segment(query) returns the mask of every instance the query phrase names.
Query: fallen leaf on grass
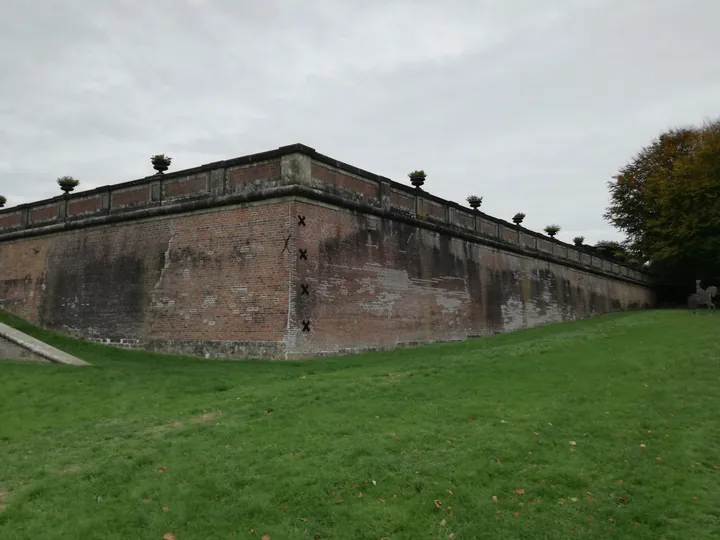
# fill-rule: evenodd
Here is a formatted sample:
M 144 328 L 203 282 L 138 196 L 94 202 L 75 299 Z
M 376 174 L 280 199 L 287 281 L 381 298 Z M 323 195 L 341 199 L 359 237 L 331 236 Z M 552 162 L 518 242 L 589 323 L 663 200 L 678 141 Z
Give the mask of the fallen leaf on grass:
M 397 495 L 395 493 L 392 498 L 392 499 L 396 500 L 394 499 L 397 499 Z
M 251 535 L 255 535 L 256 533 L 257 532 L 253 529 L 251 529 L 250 532 Z
M 618 479 L 617 484 L 623 484 L 623 480 L 619 480 Z
M 518 518 L 520 514 L 519 515 L 519 511 L 518 513 L 517 511 L 513 513 L 514 517 L 517 518 Z
M 660 457 L 657 457 L 656 460 L 657 462 L 661 462 L 664 460 Z
M 638 522 L 633 522 L 632 525 L 634 526 L 638 526 L 641 524 Z
M 308 523 L 308 518 L 300 517 L 302 518 L 298 518 L 302 521 L 306 523 L 307 521 Z
M 341 499 L 337 501 L 337 504 L 342 504 L 344 501 Z
M 165 533 L 163 537 L 163 540 L 175 540 L 175 536 L 171 533 L 167 532 L 169 533 Z
M 165 506 L 162 507 L 163 512 L 168 512 L 169 510 L 169 508 Z
M 692 498 L 693 501 L 697 501 L 699 499 L 695 496 L 693 497 Z
M 261 540 L 271 540 L 271 537 L 268 535 L 263 535 L 261 538 Z
M 363 493 L 361 492 L 359 492 L 359 498 L 362 498 L 363 497 Z
M 379 502 L 385 503 L 385 500 L 382 498 L 378 499 L 381 501 Z
M 454 533 L 450 533 L 452 534 L 449 534 L 448 538 L 451 539 L 453 539 L 455 537 Z
M 498 502 L 498 498 L 497 496 L 493 496 L 492 499 L 492 501 L 496 503 Z
M 570 441 L 569 444 L 573 446 L 576 446 L 577 443 L 574 441 Z
M 621 504 L 625 504 L 628 502 L 629 498 L 628 496 L 624 496 L 619 498 L 618 501 Z
M 447 493 L 451 495 L 453 494 L 452 490 L 447 490 Z
M 372 484 L 375 485 L 378 483 L 374 480 L 372 480 Z
M 646 445 L 644 444 L 640 444 L 640 448 L 645 449 L 646 447 Z
M 441 520 L 439 524 L 440 524 L 440 526 L 444 527 L 446 524 L 446 520 L 444 519 L 442 520 Z
M 442 507 L 442 503 L 438 500 L 434 500 L 434 504 L 437 509 L 441 509 Z
M 615 524 L 616 520 L 615 519 L 611 517 L 610 519 L 609 517 L 609 521 L 614 524 Z
M 525 490 L 523 489 L 515 489 L 515 494 L 520 495 L 521 495 L 525 494 Z
M 156 470 L 159 472 L 163 472 L 167 470 L 167 467 L 160 467 Z
M 588 498 L 585 500 L 589 503 L 593 503 L 596 502 L 596 499 L 594 498 Z

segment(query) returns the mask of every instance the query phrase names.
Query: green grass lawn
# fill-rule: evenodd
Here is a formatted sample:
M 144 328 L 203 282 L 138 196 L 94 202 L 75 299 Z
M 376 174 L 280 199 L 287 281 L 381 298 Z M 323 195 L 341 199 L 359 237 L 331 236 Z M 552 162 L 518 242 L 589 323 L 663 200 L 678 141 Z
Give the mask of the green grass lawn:
M 682 310 L 614 315 L 477 340 L 348 357 L 298 362 L 235 362 L 189 359 L 107 348 L 39 330 L 3 313 L 0 319 L 94 364 L 87 368 L 0 361 L 0 537 L 4 539 L 163 539 L 263 538 L 284 539 L 512 539 L 569 538 L 706 539 L 720 537 L 720 316 L 690 315 Z

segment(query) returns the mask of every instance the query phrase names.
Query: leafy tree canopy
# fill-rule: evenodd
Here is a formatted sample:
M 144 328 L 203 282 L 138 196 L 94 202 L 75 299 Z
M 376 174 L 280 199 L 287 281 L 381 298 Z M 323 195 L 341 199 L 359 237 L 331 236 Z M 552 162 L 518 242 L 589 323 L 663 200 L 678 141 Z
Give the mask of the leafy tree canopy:
M 661 282 L 670 283 L 694 284 L 695 279 L 706 281 L 720 279 L 720 119 L 701 126 L 668 130 L 640 151 L 609 183 L 611 199 L 604 218 L 627 235 L 626 245 L 629 256 L 648 266 Z

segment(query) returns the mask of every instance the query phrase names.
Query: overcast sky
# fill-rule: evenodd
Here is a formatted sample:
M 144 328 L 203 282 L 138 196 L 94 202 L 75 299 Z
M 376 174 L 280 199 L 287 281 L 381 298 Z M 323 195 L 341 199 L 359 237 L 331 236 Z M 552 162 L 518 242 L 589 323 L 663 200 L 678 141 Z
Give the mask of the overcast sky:
M 81 180 L 81 190 L 152 175 L 149 155 L 163 152 L 172 156 L 174 170 L 302 142 L 334 158 L 405 183 L 409 170 L 424 169 L 428 174 L 427 191 L 461 203 L 469 193 L 484 196 L 483 211 L 507 219 L 519 211 L 527 213 L 526 225 L 537 230 L 552 222 L 562 226 L 561 240 L 583 234 L 588 241 L 622 238 L 601 217 L 607 202 L 606 182 L 642 147 L 668 127 L 697 123 L 720 115 L 720 0 L 63 0 L 0 0 L 0 192 L 13 205 L 59 194 L 55 178 L 68 174 Z

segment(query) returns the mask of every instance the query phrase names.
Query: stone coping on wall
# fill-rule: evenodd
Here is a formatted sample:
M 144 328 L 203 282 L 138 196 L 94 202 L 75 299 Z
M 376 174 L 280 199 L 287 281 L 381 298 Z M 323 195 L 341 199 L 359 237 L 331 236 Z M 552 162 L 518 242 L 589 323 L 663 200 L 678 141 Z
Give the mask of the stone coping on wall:
M 268 198 L 294 195 L 330 199 L 335 204 L 396 219 L 405 219 L 420 226 L 431 227 L 480 242 L 635 282 L 650 284 L 650 277 L 641 270 L 599 257 L 593 253 L 431 194 L 328 157 L 305 145 L 295 144 L 260 153 L 112 185 L 8 208 L 0 210 L 0 241 L 56 232 L 67 229 L 189 211 Z

